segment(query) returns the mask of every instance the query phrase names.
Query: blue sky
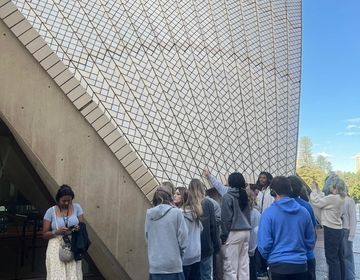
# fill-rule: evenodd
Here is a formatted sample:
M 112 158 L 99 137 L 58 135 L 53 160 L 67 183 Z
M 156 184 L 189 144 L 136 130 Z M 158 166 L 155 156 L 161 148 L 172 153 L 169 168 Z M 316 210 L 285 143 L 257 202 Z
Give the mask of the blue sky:
M 360 0 L 343 1 L 335 0 L 303 0 L 303 33 L 302 80 L 299 136 L 308 136 L 312 139 L 314 155 L 321 153 L 328 156 L 333 165 L 333 170 L 355 171 L 354 155 L 360 154 Z

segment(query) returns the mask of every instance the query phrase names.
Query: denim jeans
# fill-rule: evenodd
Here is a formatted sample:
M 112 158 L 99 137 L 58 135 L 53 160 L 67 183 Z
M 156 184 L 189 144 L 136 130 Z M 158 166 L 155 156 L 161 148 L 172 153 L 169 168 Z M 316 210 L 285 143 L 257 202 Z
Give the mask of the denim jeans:
M 344 280 L 344 263 L 342 243 L 343 243 L 343 229 L 335 229 L 324 226 L 324 239 L 325 255 L 329 270 L 328 273 L 328 280 Z
M 349 230 L 347 229 L 343 229 L 344 233 L 343 240 L 343 245 L 344 265 L 344 280 L 354 280 L 355 278 L 355 267 L 354 263 L 353 246 L 353 242 L 348 240 L 349 236 Z
M 211 255 L 211 256 L 203 258 L 200 263 L 200 268 L 201 280 L 213 280 L 213 255 Z

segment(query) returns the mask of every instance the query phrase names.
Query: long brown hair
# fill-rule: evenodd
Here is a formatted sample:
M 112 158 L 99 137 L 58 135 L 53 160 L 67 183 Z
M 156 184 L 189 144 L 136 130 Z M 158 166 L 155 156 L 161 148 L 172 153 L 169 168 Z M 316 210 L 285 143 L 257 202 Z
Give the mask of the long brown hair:
M 255 193 L 251 188 L 251 187 L 247 188 L 246 191 L 248 196 L 250 209 L 256 208 L 257 206 L 257 197 Z
M 181 198 L 182 199 L 181 204 L 175 205 L 180 208 L 181 207 L 184 205 L 188 198 L 188 192 L 187 188 L 183 187 L 178 187 L 177 186 L 176 191 L 179 191 Z
M 192 214 L 194 219 L 199 222 L 200 218 L 203 214 L 202 203 L 205 197 L 205 187 L 203 183 L 198 179 L 192 179 L 189 185 L 188 192 L 188 197 L 186 201 L 185 202 L 183 207 L 185 211 L 188 209 L 190 210 Z
M 154 194 L 152 204 L 154 205 L 152 206 L 157 206 L 161 204 L 166 204 L 171 205 L 172 199 L 172 195 L 166 188 L 159 186 L 161 187 L 158 187 Z

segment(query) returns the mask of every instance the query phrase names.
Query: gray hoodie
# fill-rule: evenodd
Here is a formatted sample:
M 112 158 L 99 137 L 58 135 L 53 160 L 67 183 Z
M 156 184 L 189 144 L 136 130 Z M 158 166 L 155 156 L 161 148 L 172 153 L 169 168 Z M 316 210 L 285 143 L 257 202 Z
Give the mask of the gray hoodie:
M 222 217 L 221 222 L 221 238 L 222 242 L 226 241 L 229 235 L 230 231 L 236 231 L 251 230 L 250 219 L 250 208 L 248 207 L 242 211 L 241 210 L 238 202 L 239 194 L 239 190 L 234 188 L 230 188 L 226 194 L 223 197 L 221 209 L 221 213 Z
M 183 265 L 186 266 L 191 265 L 193 264 L 201 261 L 201 237 L 202 225 L 200 221 L 198 223 L 193 217 L 192 212 L 184 211 L 183 212 L 183 213 L 188 230 L 188 242 L 183 259 Z
M 188 241 L 188 231 L 182 212 L 178 209 L 166 204 L 162 204 L 147 210 L 145 225 L 145 234 L 148 245 L 148 250 L 149 270 L 150 274 L 161 274 L 180 273 L 183 271 L 182 266 L 182 257 L 184 254 Z

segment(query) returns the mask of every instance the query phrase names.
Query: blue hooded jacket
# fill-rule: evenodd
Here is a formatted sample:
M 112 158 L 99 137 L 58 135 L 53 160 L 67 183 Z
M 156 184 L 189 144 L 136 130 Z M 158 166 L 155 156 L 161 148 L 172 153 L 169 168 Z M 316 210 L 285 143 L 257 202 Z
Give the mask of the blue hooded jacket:
M 293 198 L 285 197 L 276 201 L 268 208 L 264 212 L 261 217 L 258 234 L 258 249 L 262 256 L 267 260 L 269 265 L 282 263 L 295 264 L 303 264 L 307 262 L 307 253 L 314 248 L 315 242 L 315 234 L 314 227 L 312 223 L 310 215 L 306 209 L 298 204 Z
M 293 199 L 297 202 L 309 212 L 312 222 L 315 230 L 316 227 L 316 219 L 312 208 L 310 204 L 301 198 L 299 197 Z M 307 256 L 308 260 L 312 260 L 316 258 L 315 257 L 313 250 L 309 251 L 308 250 Z M 315 232 L 315 241 L 316 239 L 316 230 Z

